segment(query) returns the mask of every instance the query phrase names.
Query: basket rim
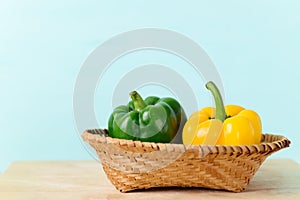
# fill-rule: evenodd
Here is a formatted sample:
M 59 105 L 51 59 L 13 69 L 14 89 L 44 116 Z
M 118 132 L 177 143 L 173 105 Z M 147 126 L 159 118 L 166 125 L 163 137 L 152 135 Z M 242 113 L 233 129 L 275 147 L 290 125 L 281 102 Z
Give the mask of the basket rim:
M 285 137 L 281 135 L 270 134 L 268 133 L 262 134 L 262 140 L 267 139 L 271 140 L 271 142 L 261 142 L 260 144 L 246 145 L 192 145 L 169 143 L 163 143 L 145 142 L 129 140 L 109 137 L 107 129 L 87 129 L 81 135 L 83 140 L 91 144 L 94 143 L 111 144 L 124 147 L 127 149 L 139 147 L 140 148 L 145 148 L 147 152 L 156 151 L 168 151 L 183 152 L 189 150 L 193 150 L 193 151 L 197 149 L 203 152 L 220 153 L 236 153 L 241 154 L 264 153 L 272 151 L 273 152 L 277 151 L 281 149 L 289 147 L 291 141 Z

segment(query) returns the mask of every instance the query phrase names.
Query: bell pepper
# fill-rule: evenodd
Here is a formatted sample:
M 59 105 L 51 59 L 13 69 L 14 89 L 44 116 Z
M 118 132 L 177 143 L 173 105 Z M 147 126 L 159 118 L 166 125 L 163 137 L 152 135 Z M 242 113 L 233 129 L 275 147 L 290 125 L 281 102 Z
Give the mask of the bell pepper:
M 132 140 L 138 140 L 144 142 L 154 142 L 167 143 L 171 142 L 176 135 L 179 130 L 180 124 L 183 118 L 186 121 L 184 112 L 180 104 L 175 99 L 167 97 L 165 98 L 160 98 L 153 96 L 147 97 L 144 101 L 142 98 L 135 90 L 129 94 L 132 100 L 126 105 L 122 105 L 115 108 L 109 119 L 108 124 L 108 128 L 109 136 L 115 138 L 125 139 Z M 181 130 L 180 132 L 180 139 L 181 137 Z
M 259 144 L 261 140 L 262 132 L 262 126 L 261 121 L 259 115 L 255 111 L 251 110 L 244 109 L 243 107 L 235 105 L 230 105 L 224 106 L 222 98 L 220 93 L 216 85 L 212 82 L 208 82 L 206 85 L 206 88 L 211 91 L 215 102 L 216 108 L 211 107 L 207 107 L 200 110 L 192 114 L 186 123 L 184 127 L 182 135 L 184 144 L 189 144 L 198 145 L 202 144 L 217 145 L 244 145 Z

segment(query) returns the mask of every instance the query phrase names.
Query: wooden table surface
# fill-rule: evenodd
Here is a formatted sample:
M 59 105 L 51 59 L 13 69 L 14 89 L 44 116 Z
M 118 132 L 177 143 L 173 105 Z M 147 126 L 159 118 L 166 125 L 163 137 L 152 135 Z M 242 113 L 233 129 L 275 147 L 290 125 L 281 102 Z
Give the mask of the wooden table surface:
M 192 188 L 194 189 L 165 188 L 153 189 L 127 193 L 121 193 L 115 189 L 106 177 L 99 162 L 95 161 L 50 161 L 16 162 L 12 163 L 4 173 L 0 174 L 0 199 L 6 200 L 19 199 L 27 199 L 31 200 L 40 199 L 44 200 L 51 199 L 69 199 L 73 200 L 80 199 L 125 199 L 142 200 L 151 199 L 168 200 L 185 199 L 189 200 L 198 199 L 204 199 L 208 200 L 213 199 L 282 199 L 286 200 L 291 199 L 300 199 L 300 165 L 291 160 L 283 159 L 270 159 L 265 161 L 245 191 L 238 193 Z

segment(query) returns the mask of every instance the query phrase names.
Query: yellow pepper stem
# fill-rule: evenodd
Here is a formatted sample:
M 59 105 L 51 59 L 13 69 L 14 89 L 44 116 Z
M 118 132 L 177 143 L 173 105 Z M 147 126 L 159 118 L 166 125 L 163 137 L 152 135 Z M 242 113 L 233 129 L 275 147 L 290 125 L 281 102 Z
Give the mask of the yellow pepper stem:
M 212 94 L 213 95 L 216 107 L 216 117 L 214 118 L 221 120 L 223 122 L 225 121 L 226 117 L 225 107 L 224 106 L 221 94 L 217 86 L 211 81 L 210 80 L 207 84 L 206 82 L 206 87 Z

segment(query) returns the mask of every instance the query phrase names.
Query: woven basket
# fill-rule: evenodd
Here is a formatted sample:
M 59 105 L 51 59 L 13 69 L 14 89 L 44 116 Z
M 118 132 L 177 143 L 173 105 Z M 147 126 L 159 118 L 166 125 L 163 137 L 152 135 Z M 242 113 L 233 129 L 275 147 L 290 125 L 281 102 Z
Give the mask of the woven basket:
M 155 143 L 135 141 L 111 138 L 107 136 L 107 130 L 97 129 L 85 131 L 82 135 L 83 140 L 89 143 L 96 151 L 101 161 L 104 170 L 107 176 L 117 189 L 123 192 L 139 189 L 145 189 L 155 187 L 197 187 L 226 190 L 234 192 L 240 192 L 244 190 L 264 160 L 273 153 L 281 149 L 289 146 L 290 141 L 282 136 L 268 134 L 264 134 L 260 145 L 235 146 L 217 146 L 201 145 L 197 146 L 191 145 L 175 144 Z

